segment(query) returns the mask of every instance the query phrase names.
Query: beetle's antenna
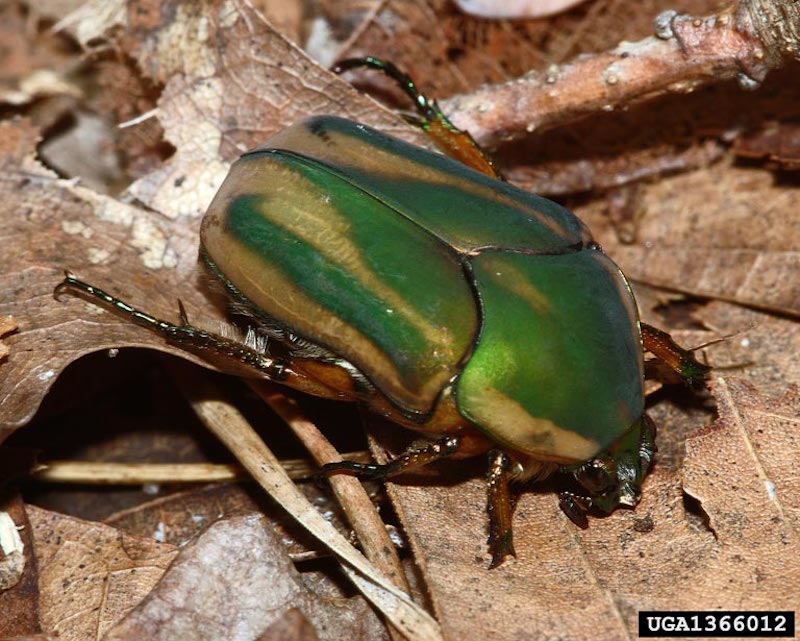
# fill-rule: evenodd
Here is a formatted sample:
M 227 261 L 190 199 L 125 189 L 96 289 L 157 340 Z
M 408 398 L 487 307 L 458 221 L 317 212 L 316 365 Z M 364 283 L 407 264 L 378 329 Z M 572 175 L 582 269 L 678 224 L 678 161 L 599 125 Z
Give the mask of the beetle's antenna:
M 751 327 L 734 332 L 705 342 L 690 348 L 685 348 L 690 352 L 694 352 L 705 348 L 715 344 L 721 343 L 747 332 L 754 328 L 752 325 Z

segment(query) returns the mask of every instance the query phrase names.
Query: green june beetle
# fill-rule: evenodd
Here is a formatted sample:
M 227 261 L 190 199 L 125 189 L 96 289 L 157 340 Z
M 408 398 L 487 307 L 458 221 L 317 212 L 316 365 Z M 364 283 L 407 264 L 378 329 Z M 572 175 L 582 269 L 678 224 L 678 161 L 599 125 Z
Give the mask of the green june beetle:
M 358 401 L 372 411 L 428 438 L 384 466 L 343 462 L 324 467 L 323 473 L 346 472 L 380 480 L 441 458 L 461 458 L 489 454 L 488 504 L 492 568 L 513 552 L 508 480 L 525 481 L 560 471 L 572 476 L 572 489 L 560 493 L 560 506 L 577 525 L 587 526 L 587 511 L 605 513 L 638 503 L 641 483 L 655 456 L 655 427 L 644 411 L 644 350 L 648 350 L 689 384 L 701 385 L 708 369 L 661 331 L 640 323 L 635 301 L 625 276 L 593 240 L 585 224 L 562 206 L 507 184 L 468 134 L 460 131 L 390 63 L 370 58 L 341 62 L 338 71 L 366 65 L 393 77 L 415 102 L 419 123 L 452 157 L 424 150 L 352 121 L 330 116 L 312 117 L 279 132 L 235 162 L 201 223 L 200 258 L 250 320 L 249 336 L 263 339 L 242 343 L 192 327 L 186 320 L 177 326 L 141 312 L 68 274 L 61 287 L 72 287 L 101 300 L 176 343 L 242 364 L 264 377 L 318 396 Z

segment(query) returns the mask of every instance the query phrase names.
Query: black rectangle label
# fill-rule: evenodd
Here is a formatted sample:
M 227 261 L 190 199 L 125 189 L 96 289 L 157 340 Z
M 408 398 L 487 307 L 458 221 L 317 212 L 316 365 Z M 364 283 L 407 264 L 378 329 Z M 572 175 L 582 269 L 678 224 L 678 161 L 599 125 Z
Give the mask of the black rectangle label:
M 795 637 L 795 613 L 791 611 L 640 611 L 639 616 L 639 637 L 648 637 Z

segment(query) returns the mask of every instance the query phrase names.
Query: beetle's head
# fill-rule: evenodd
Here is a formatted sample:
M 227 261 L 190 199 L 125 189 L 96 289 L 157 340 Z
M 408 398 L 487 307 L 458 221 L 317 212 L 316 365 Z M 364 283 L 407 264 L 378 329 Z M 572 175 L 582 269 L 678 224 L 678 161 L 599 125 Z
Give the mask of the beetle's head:
M 573 477 L 586 492 L 586 496 L 572 495 L 572 500 L 587 508 L 594 508 L 603 513 L 610 513 L 619 506 L 633 507 L 640 501 L 642 480 L 651 466 L 656 449 L 654 440 L 655 430 L 653 422 L 645 413 L 629 431 L 597 456 L 571 469 Z

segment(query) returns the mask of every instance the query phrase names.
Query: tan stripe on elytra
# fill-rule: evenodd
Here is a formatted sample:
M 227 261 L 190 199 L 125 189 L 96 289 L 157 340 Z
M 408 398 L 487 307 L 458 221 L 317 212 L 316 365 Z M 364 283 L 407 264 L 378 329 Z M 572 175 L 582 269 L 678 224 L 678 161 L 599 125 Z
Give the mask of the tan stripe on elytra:
M 559 426 L 548 419 L 531 416 L 522 405 L 495 388 L 486 385 L 482 390 L 480 395 L 470 396 L 470 418 L 493 438 L 512 447 L 516 450 L 536 456 L 561 462 L 575 462 L 587 460 L 596 455 L 601 449 L 596 441 L 584 437 L 571 430 Z
M 529 281 L 531 277 L 501 258 L 508 254 L 494 254 L 490 252 L 483 252 L 481 257 L 483 268 L 491 279 L 508 291 L 514 294 L 516 298 L 525 301 L 533 311 L 536 316 L 549 315 L 553 312 L 553 307 L 549 299 Z
M 388 356 L 357 329 L 311 299 L 275 265 L 256 252 L 241 244 L 229 234 L 221 234 L 213 239 L 220 256 L 216 263 L 244 295 L 270 316 L 291 327 L 300 334 L 313 336 L 320 344 L 336 348 L 341 355 L 357 363 L 362 370 L 369 373 L 380 390 L 406 407 L 419 411 L 428 411 L 450 374 L 446 372 L 438 372 L 427 380 L 420 389 L 410 390 L 404 386 L 395 365 Z
M 466 192 L 490 201 L 494 201 L 519 211 L 523 214 L 535 219 L 560 238 L 571 241 L 567 234 L 567 230 L 557 221 L 536 210 L 524 205 L 499 191 L 478 183 L 451 176 L 437 169 L 426 166 L 404 157 L 393 154 L 376 146 L 367 146 L 363 139 L 351 137 L 339 132 L 329 132 L 332 144 L 325 154 L 334 156 L 338 164 L 347 166 L 346 159 L 354 159 L 352 166 L 357 169 L 370 171 L 388 178 L 412 179 L 423 181 L 431 185 L 454 186 Z M 335 145 L 336 154 L 331 154 Z
M 269 139 L 260 149 L 275 149 L 293 151 L 309 157 L 329 162 L 332 166 L 351 167 L 357 170 L 378 174 L 390 179 L 417 180 L 436 186 L 453 186 L 473 195 L 508 206 L 541 223 L 557 236 L 571 243 L 572 239 L 568 237 L 566 229 L 556 221 L 502 193 L 493 188 L 463 179 L 457 179 L 437 169 L 426 166 L 372 145 L 367 145 L 363 139 L 330 129 L 324 139 L 299 126 L 281 131 Z M 470 251 L 469 247 L 457 247 L 462 251 Z
M 429 343 L 452 350 L 456 339 L 447 327 L 431 324 L 426 317 L 409 305 L 407 299 L 375 275 L 363 258 L 361 249 L 351 239 L 351 222 L 331 204 L 329 196 L 323 194 L 309 181 L 308 188 L 296 187 L 281 194 L 281 207 L 270 209 L 268 201 L 261 203 L 260 213 L 272 223 L 282 227 L 314 248 L 333 263 L 338 265 L 351 274 L 367 289 L 373 292 L 396 314 L 401 315 L 422 334 Z M 287 170 L 287 181 L 302 181 L 307 180 L 295 173 Z

